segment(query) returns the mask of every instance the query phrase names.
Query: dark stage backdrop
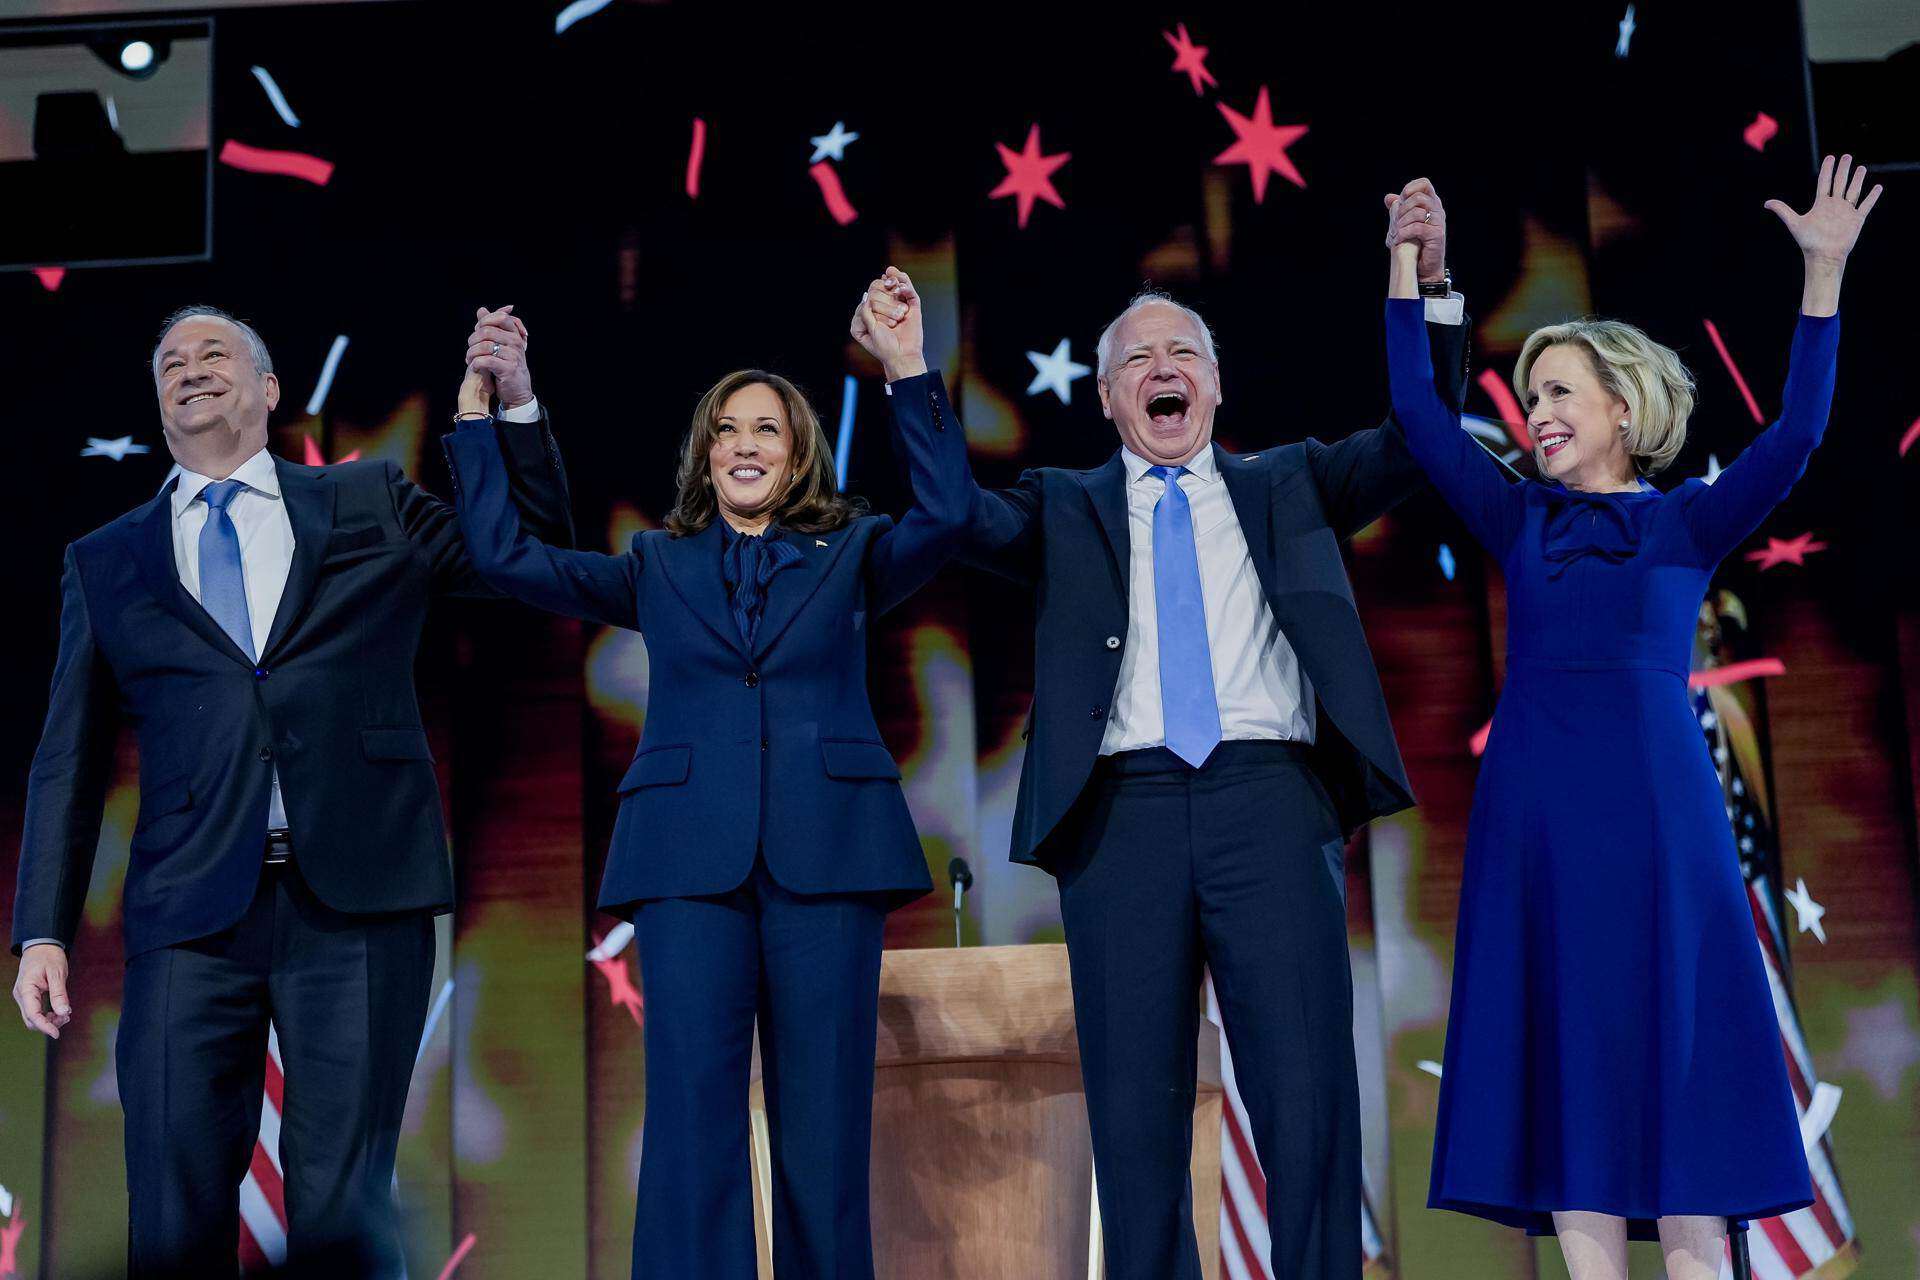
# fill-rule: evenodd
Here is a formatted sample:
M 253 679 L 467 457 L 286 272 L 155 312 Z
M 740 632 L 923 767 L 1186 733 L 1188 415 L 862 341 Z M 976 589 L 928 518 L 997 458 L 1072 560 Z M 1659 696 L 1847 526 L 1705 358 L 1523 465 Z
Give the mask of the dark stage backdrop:
M 211 141 L 216 163 L 210 262 L 0 275 L 0 362 L 13 484 L 0 512 L 9 615 L 0 750 L 0 906 L 10 905 L 24 785 L 52 663 L 62 545 L 152 495 L 168 474 L 147 359 L 164 312 L 207 301 L 255 321 L 273 349 L 284 391 L 273 446 L 291 459 L 391 458 L 445 494 L 439 448 L 474 307 L 514 302 L 571 471 L 583 544 L 612 550 L 665 516 L 676 448 L 700 391 L 735 366 L 776 368 L 809 387 L 857 490 L 885 511 L 902 505 L 878 371 L 846 338 L 846 319 L 863 284 L 891 261 L 914 275 L 984 483 L 1006 483 L 1030 463 L 1095 464 L 1115 447 L 1089 375 L 1036 387 L 1041 360 L 1090 364 L 1099 327 L 1147 280 L 1199 307 L 1216 327 L 1226 395 L 1218 430 L 1230 448 L 1343 436 L 1381 416 L 1382 192 L 1429 175 L 1450 209 L 1452 265 L 1475 322 L 1473 411 L 1503 438 L 1501 387 L 1530 328 L 1591 311 L 1633 320 L 1682 352 L 1702 384 L 1690 443 L 1666 483 L 1730 462 L 1776 408 L 1800 285 L 1796 251 L 1761 201 L 1807 202 L 1818 152 L 1855 141 L 1815 130 L 1796 5 L 1600 4 L 1406 15 L 1374 5 L 955 9 L 543 3 L 503 6 L 406 3 L 222 10 L 215 20 Z M 1920 1013 L 1917 997 L 1915 735 L 1920 732 L 1920 618 L 1912 579 L 1916 320 L 1912 243 L 1920 182 L 1896 172 L 1848 279 L 1839 391 L 1829 437 L 1794 496 L 1750 546 L 1812 535 L 1796 563 L 1731 559 L 1721 573 L 1724 657 L 1782 664 L 1718 695 L 1749 735 L 1736 754 L 1757 792 L 1756 908 L 1782 932 L 1782 1022 L 1804 1035 L 1803 1082 L 1843 1091 L 1820 1151 L 1832 1176 L 1827 1219 L 1785 1227 L 1771 1275 L 1914 1275 L 1920 1256 Z M 496 604 L 442 607 L 421 659 L 421 684 L 454 836 L 460 906 L 443 927 L 438 1011 L 416 1072 L 398 1178 L 414 1275 L 477 1277 L 626 1275 L 644 1093 L 633 951 L 598 966 L 584 955 L 615 923 L 592 910 L 618 780 L 645 722 L 648 668 L 641 640 Z M 1500 583 L 1437 499 L 1421 496 L 1355 540 L 1349 562 L 1422 808 L 1374 826 L 1348 858 L 1376 1272 L 1424 1280 L 1563 1275 L 1554 1249 L 1423 1205 L 1442 1044 L 1464 826 L 1504 646 Z M 952 569 L 875 632 L 875 695 L 937 878 L 957 853 L 979 874 L 964 926 L 969 943 L 1058 939 L 1051 882 L 1004 860 L 1032 670 L 1029 603 L 1000 583 Z M 111 795 L 76 962 L 77 1017 L 60 1043 L 0 1034 L 0 1276 L 110 1276 L 123 1259 L 125 1206 L 113 1053 L 120 976 L 119 891 L 138 792 L 130 747 Z M 937 894 L 892 917 L 890 946 L 951 946 L 952 919 Z M 1057 159 L 1038 199 L 994 195 L 1027 149 Z M 248 1219 L 270 1245 L 272 1166 L 261 1157 Z M 1208 49 L 1192 74 L 1169 69 L 1185 36 Z M 144 218 L 143 191 L 101 189 L 98 198 Z M 324 160 L 268 162 L 230 144 Z M 816 155 L 837 121 L 856 139 Z

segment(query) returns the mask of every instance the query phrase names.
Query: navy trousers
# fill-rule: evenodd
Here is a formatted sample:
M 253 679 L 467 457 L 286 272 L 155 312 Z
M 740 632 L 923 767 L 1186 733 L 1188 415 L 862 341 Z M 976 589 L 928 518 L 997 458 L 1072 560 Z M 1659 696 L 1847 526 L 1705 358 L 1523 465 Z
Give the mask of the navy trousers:
M 1210 966 L 1239 1086 L 1266 1181 L 1273 1275 L 1288 1280 L 1356 1280 L 1360 1273 L 1361 1185 L 1357 1078 L 1352 1037 L 1352 992 L 1345 923 L 1341 835 L 1328 795 L 1308 767 L 1305 749 L 1279 742 L 1223 742 L 1197 771 L 1162 747 L 1105 758 L 1076 810 L 1070 850 L 1053 868 L 1059 881 L 1110 1280 L 1198 1280 L 1201 1271 L 1192 1218 L 1190 1166 L 1201 974 Z
M 315 898 L 293 865 L 265 867 L 248 913 L 233 927 L 204 939 L 138 953 L 127 960 L 116 1060 L 125 1129 L 130 1214 L 129 1273 L 138 1280 L 200 1280 L 237 1274 L 238 1196 L 259 1133 L 269 1022 L 277 1029 L 284 1084 L 279 1143 L 288 1225 L 288 1276 L 399 1277 L 404 1269 L 393 1208 L 392 1179 L 404 1106 L 428 1005 L 435 954 L 431 915 L 355 916 L 334 911 Z
M 759 862 L 747 883 L 724 896 L 646 900 L 634 912 L 645 1001 L 646 1103 L 633 1254 L 634 1280 L 754 1280 L 756 1271 L 750 1175 L 748 1098 L 753 1031 L 758 1017 L 771 1153 L 772 1239 L 775 1274 L 783 1280 L 874 1280 L 868 1196 L 881 942 L 887 902 L 881 895 L 796 895 L 782 889 Z

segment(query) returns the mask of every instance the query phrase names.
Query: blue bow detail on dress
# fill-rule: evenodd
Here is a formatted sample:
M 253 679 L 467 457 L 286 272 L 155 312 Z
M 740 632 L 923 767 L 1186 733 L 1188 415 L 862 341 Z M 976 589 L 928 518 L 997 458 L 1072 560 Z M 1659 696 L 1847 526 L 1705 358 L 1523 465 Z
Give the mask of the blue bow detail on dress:
M 1620 495 L 1590 493 L 1553 487 L 1547 489 L 1549 508 L 1543 528 L 1543 558 L 1549 565 L 1548 578 L 1558 578 L 1573 561 L 1590 554 L 1614 563 L 1624 562 L 1638 552 L 1640 541 L 1639 520 Z

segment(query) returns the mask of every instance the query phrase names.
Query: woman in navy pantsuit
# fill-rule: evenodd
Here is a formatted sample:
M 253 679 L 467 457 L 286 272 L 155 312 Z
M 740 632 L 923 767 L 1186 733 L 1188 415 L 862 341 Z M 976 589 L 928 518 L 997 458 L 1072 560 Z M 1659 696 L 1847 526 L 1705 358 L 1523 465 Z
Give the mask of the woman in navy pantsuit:
M 632 1272 L 645 1280 L 752 1280 L 755 1274 L 747 1101 L 753 1033 L 758 1020 L 772 1154 L 772 1240 L 776 1273 L 787 1280 L 872 1280 L 868 1166 L 882 925 L 886 912 L 932 888 L 924 855 L 867 696 L 868 624 L 927 581 L 953 550 L 969 501 L 964 435 L 934 378 L 932 412 L 897 418 L 915 503 L 899 522 L 867 514 L 837 492 L 827 442 L 811 406 L 783 377 L 750 369 L 726 376 L 699 402 L 680 462 L 678 501 L 663 530 L 640 533 L 622 556 L 550 548 L 521 527 L 495 434 L 486 416 L 447 437 L 462 526 L 477 569 L 494 587 L 544 609 L 644 634 L 652 673 L 643 741 L 625 779 L 598 905 L 635 923 L 646 999 L 646 1107 Z M 891 269 L 864 294 L 851 331 L 895 379 L 922 372 L 918 302 L 906 276 Z M 485 345 L 469 351 L 471 366 L 486 369 Z
M 1712 573 L 1788 493 L 1822 436 L 1833 388 L 1841 271 L 1879 187 L 1861 202 L 1864 173 L 1827 158 L 1808 214 L 1771 201 L 1805 255 L 1805 285 L 1780 418 L 1710 485 L 1693 479 L 1664 494 L 1641 479 L 1679 454 L 1693 387 L 1677 356 L 1628 324 L 1578 320 L 1534 333 L 1515 370 L 1541 478 L 1510 486 L 1435 394 L 1413 277 L 1399 249 L 1386 317 L 1393 402 L 1413 453 L 1452 507 L 1502 567 L 1508 594 L 1508 668 L 1470 819 L 1430 1203 L 1558 1237 L 1574 1280 L 1625 1280 L 1628 1236 L 1659 1236 L 1672 1280 L 1711 1280 L 1719 1275 L 1729 1220 L 1776 1215 L 1811 1203 L 1810 1182 L 1772 1006 L 1717 777 L 1688 702 L 1689 661 L 1699 607 Z M 1415 231 L 1424 212 L 1399 207 L 1389 244 Z

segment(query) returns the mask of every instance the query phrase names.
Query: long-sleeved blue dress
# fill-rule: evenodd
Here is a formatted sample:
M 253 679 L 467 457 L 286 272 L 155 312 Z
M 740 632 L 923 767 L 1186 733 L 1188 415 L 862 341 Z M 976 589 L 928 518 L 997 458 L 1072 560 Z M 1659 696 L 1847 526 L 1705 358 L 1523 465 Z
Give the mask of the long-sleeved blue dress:
M 1687 679 L 1698 612 L 1715 565 L 1748 537 L 1797 480 L 1824 430 L 1832 395 L 1838 318 L 1800 318 L 1781 417 L 1710 485 L 1694 478 L 1671 492 L 1582 493 L 1535 481 L 1510 484 L 1436 396 L 1419 301 L 1388 300 L 1386 322 L 1393 404 L 1412 451 L 1447 501 L 1503 568 L 1508 596 L 1508 677 L 1495 714 L 1471 811 L 1429 1204 L 1548 1234 L 1553 1211 L 1584 1210 L 1626 1217 L 1635 1238 L 1648 1238 L 1661 1215 L 1767 1217 L 1811 1203 L 1811 1186 L 1776 1022 L 1717 775 L 1689 703 Z

